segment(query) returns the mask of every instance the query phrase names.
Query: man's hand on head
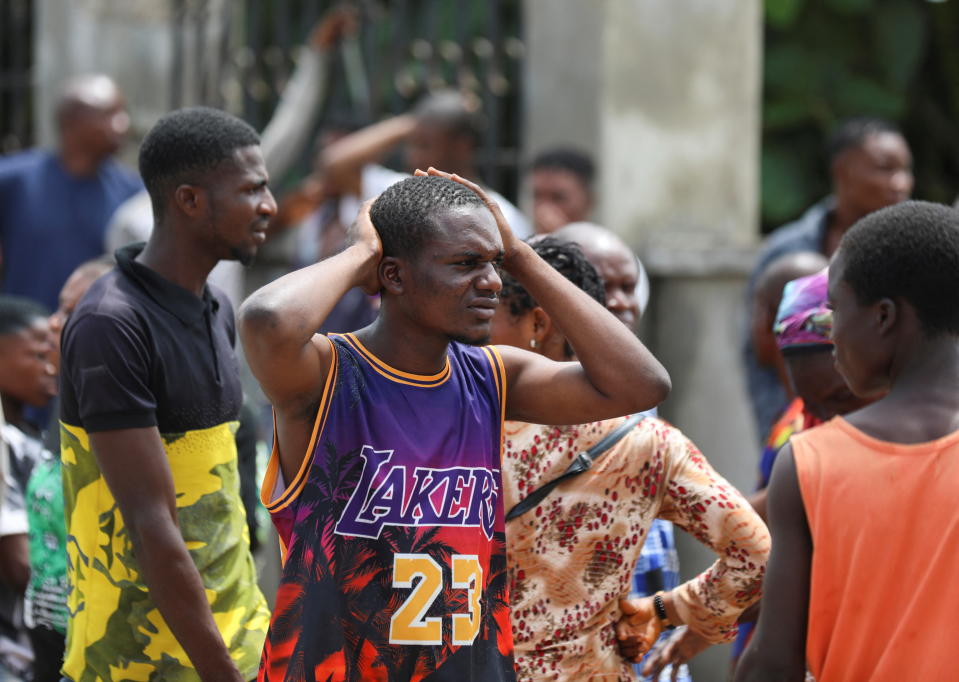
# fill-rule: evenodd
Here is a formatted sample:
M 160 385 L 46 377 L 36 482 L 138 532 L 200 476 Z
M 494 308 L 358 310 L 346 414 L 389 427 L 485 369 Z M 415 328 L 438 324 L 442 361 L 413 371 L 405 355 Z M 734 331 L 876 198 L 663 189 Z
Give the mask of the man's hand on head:
M 420 176 L 436 176 L 445 178 L 463 185 L 478 195 L 493 215 L 497 225 L 503 245 L 504 256 L 503 261 L 504 268 L 508 271 L 510 260 L 523 243 L 513 232 L 496 201 L 491 198 L 479 185 L 458 175 L 449 173 L 430 167 L 426 172 L 417 169 L 413 175 Z
M 368 251 L 369 257 L 367 261 L 370 266 L 367 272 L 363 273 L 360 286 L 367 294 L 372 295 L 378 293 L 381 288 L 379 281 L 378 267 L 382 257 L 382 243 L 370 216 L 370 211 L 375 199 L 370 199 L 363 203 L 357 217 L 349 231 L 347 241 L 349 247 L 358 247 Z

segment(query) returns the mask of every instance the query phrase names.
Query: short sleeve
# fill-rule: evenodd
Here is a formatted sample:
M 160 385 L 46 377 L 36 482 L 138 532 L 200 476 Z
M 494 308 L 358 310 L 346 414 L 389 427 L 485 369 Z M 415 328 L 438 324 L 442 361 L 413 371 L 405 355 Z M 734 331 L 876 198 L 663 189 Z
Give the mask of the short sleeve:
M 65 333 L 62 348 L 62 374 L 66 384 L 64 395 L 71 394 L 75 415 L 68 414 L 68 401 L 64 399 L 62 415 L 65 422 L 71 423 L 75 420 L 88 432 L 156 426 L 156 399 L 150 384 L 152 355 L 142 331 L 126 320 L 98 313 L 89 313 L 74 320 Z

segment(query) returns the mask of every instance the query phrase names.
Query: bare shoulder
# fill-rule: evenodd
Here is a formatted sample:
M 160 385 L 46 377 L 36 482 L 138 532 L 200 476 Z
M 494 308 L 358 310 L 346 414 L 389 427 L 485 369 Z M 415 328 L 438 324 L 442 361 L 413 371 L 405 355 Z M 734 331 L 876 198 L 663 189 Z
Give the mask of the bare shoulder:
M 525 362 L 528 357 L 535 357 L 532 353 L 516 347 L 508 345 L 495 345 L 493 347 L 499 354 L 503 360 L 504 365 L 507 371 L 519 364 Z
M 319 333 L 312 337 L 309 347 L 319 360 L 315 363 L 308 363 L 305 368 L 311 370 L 297 377 L 291 377 L 291 390 L 271 400 L 274 409 L 288 419 L 312 422 L 323 396 L 332 390 L 332 383 L 335 379 L 335 365 L 337 361 L 336 345 L 330 337 Z

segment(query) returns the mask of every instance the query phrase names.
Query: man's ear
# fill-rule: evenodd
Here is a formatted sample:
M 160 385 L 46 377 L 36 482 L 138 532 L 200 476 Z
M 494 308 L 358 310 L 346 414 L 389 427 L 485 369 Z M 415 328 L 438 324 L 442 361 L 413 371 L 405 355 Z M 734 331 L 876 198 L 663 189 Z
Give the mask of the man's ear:
M 893 299 L 887 298 L 881 298 L 875 305 L 877 330 L 880 337 L 884 337 L 891 333 L 898 321 L 900 313 L 900 307 Z
M 190 217 L 196 217 L 204 214 L 206 210 L 207 199 L 206 192 L 204 189 L 195 185 L 185 184 L 180 184 L 174 191 L 173 203 L 180 212 Z
M 386 292 L 395 295 L 400 295 L 404 293 L 405 289 L 406 278 L 408 275 L 408 268 L 406 262 L 391 256 L 382 258 L 378 266 L 378 275 L 381 285 Z

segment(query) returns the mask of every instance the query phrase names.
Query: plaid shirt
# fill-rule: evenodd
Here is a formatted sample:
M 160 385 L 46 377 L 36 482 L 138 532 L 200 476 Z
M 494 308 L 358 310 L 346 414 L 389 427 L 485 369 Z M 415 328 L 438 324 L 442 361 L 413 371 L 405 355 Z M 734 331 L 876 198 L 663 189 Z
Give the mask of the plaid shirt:
M 639 559 L 634 570 L 631 597 L 643 597 L 652 595 L 660 591 L 667 591 L 675 588 L 680 584 L 679 563 L 673 533 L 673 524 L 660 519 L 655 519 L 650 528 Z M 688 667 L 684 664 L 677 679 L 681 682 L 691 682 Z M 660 673 L 660 679 L 670 679 L 672 666 L 668 666 Z M 653 679 L 641 676 L 642 663 L 634 665 L 637 676 L 644 680 Z M 662 646 L 671 633 L 664 632 L 655 647 Z

